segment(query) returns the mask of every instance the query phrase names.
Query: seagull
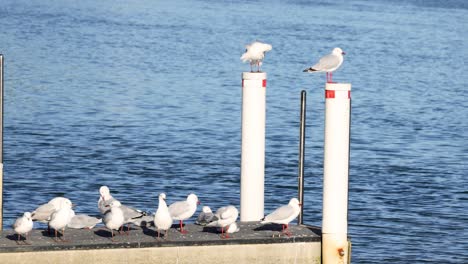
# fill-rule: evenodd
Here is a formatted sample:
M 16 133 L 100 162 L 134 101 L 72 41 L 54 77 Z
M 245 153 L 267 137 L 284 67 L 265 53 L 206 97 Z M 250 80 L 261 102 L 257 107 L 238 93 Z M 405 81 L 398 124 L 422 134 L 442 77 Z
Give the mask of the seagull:
M 290 222 L 298 216 L 300 212 L 300 208 L 301 204 L 299 202 L 297 198 L 292 198 L 289 202 L 289 204 L 280 207 L 265 217 L 261 223 L 261 224 L 272 223 L 278 224 L 282 224 L 283 229 L 282 233 L 288 236 L 292 236 L 291 232 L 289 232 L 288 227 Z
M 229 226 L 225 231 L 227 233 L 235 233 L 239 231 L 240 229 L 235 222 L 230 225 Z
M 63 201 L 68 201 L 71 205 L 71 201 L 69 199 L 62 197 L 56 197 L 52 199 L 47 203 L 41 205 L 31 213 L 31 216 L 33 221 L 37 221 L 48 224 L 48 232 L 50 235 L 50 227 L 49 222 L 53 213 L 58 210 L 59 210 Z
M 260 68 L 262 64 L 266 52 L 272 50 L 272 45 L 263 43 L 257 41 L 245 46 L 246 50 L 244 54 L 240 58 L 244 63 L 248 61 L 250 62 L 251 70 L 252 73 L 253 71 L 252 66 L 257 64 L 257 72 L 260 72 Z
M 54 228 L 55 232 L 55 241 L 58 242 L 58 230 L 62 228 L 62 236 L 61 241 L 66 242 L 63 238 L 65 234 L 64 235 L 65 228 L 70 222 L 74 214 L 74 212 L 72 209 L 73 204 L 69 201 L 71 200 L 65 199 L 67 200 L 62 200 L 60 204 L 60 209 L 54 212 L 51 216 L 49 223 L 50 227 Z
M 124 224 L 127 224 L 127 230 L 129 230 L 129 227 L 130 223 L 140 222 L 142 222 L 137 220 L 140 220 L 138 219 L 148 214 L 146 212 L 130 207 L 124 205 L 120 205 L 120 209 L 123 211 L 125 221 Z M 101 214 L 105 215 L 108 210 L 109 212 L 109 209 L 108 204 L 109 206 L 112 201 L 119 201 L 113 197 L 110 193 L 109 187 L 105 186 L 101 186 L 99 191 L 100 193 L 100 197 L 98 201 L 98 207 Z
M 115 200 L 108 205 L 106 206 L 110 207 L 110 209 L 104 216 L 103 220 L 106 227 L 111 230 L 112 239 L 111 237 L 111 239 L 114 243 L 114 235 L 113 230 L 119 230 L 119 228 L 123 225 L 125 221 L 124 218 L 124 214 L 121 208 L 121 204 L 119 201 Z
M 25 234 L 25 238 L 24 243 L 28 245 L 30 244 L 26 242 L 29 233 L 32 229 L 33 227 L 33 223 L 30 212 L 25 212 L 22 217 L 17 218 L 13 226 L 15 233 L 17 233 L 18 237 L 17 243 L 19 244 L 20 239 L 21 235 Z
M 225 235 L 225 228 L 228 227 L 236 221 L 239 215 L 237 208 L 231 205 L 223 207 L 222 207 L 217 210 L 215 214 L 215 221 L 214 221 L 206 225 L 209 226 L 213 226 L 220 227 L 221 229 L 221 238 L 229 238 L 229 234 L 227 232 Z
M 160 230 L 165 230 L 165 234 L 164 239 L 167 239 L 168 234 L 168 230 L 172 225 L 173 221 L 166 203 L 166 197 L 165 193 L 161 193 L 160 195 L 159 193 L 159 201 L 158 208 L 154 217 L 154 223 L 157 229 L 157 236 L 159 240 L 160 234 Z
M 132 223 L 135 225 L 141 227 L 146 227 L 153 226 L 154 224 L 154 215 L 146 215 L 140 218 L 134 219 L 133 218 Z
M 183 235 L 188 233 L 187 231 L 183 229 L 183 220 L 189 219 L 195 212 L 197 208 L 197 205 L 200 204 L 200 203 L 197 196 L 193 193 L 189 195 L 185 201 L 181 201 L 175 202 L 168 207 L 171 216 L 173 220 L 179 220 L 180 224 L 180 231 Z
M 339 47 L 333 49 L 332 53 L 329 54 L 323 57 L 314 65 L 309 68 L 306 69 L 302 72 L 326 72 L 327 82 L 328 83 L 333 83 L 332 80 L 332 72 L 336 70 L 340 67 L 343 62 L 343 56 L 346 53 L 341 50 Z
M 214 215 L 210 207 L 208 206 L 203 206 L 202 209 L 202 211 L 197 218 L 196 222 L 195 222 L 196 224 L 204 226 L 213 221 L 214 217 Z
M 74 229 L 91 229 L 98 224 L 102 222 L 102 219 L 100 219 L 84 214 L 80 214 L 76 215 L 73 211 L 72 217 L 70 221 L 70 223 L 68 223 L 67 227 Z

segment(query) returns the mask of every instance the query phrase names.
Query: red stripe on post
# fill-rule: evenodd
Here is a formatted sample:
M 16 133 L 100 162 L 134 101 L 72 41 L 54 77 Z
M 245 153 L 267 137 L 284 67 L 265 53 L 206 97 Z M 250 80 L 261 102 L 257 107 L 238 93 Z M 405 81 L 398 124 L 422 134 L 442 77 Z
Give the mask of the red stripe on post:
M 267 81 L 265 78 L 262 83 L 262 86 L 265 87 L 266 87 Z
M 348 91 L 348 99 L 351 99 L 351 91 Z
M 335 98 L 335 91 L 333 90 L 325 90 L 325 97 L 326 99 L 331 98 Z

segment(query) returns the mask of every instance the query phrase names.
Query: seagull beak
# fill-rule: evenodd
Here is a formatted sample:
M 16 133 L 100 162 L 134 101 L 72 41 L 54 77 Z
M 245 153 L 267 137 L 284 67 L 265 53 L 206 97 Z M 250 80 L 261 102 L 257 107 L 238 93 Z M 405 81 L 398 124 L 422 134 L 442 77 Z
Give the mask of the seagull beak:
M 202 204 L 201 203 L 198 199 L 197 204 L 198 205 Z
M 342 55 L 346 55 L 346 54 L 343 50 Z
M 72 203 L 71 207 L 73 208 L 76 207 L 76 206 L 77 205 Z

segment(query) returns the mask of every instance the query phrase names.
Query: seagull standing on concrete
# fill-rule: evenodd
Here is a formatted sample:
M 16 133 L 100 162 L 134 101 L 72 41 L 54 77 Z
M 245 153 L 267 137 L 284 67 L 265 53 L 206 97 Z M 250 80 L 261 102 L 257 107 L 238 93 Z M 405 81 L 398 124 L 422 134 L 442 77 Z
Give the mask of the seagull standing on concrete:
M 102 219 L 100 219 L 85 214 L 81 214 L 75 215 L 74 211 L 72 214 L 72 219 L 71 217 L 70 223 L 68 223 L 67 227 L 74 229 L 91 229 L 98 224 L 102 222 Z
M 225 232 L 225 228 L 228 229 L 231 224 L 235 223 L 239 215 L 237 208 L 231 205 L 223 207 L 222 207 L 217 210 L 215 214 L 214 221 L 208 224 L 207 225 L 207 226 L 211 226 L 220 227 L 221 229 L 221 238 L 229 238 L 229 233 Z
M 69 199 L 62 197 L 56 197 L 52 199 L 47 203 L 41 205 L 31 213 L 31 216 L 33 221 L 37 221 L 48 224 L 48 233 L 50 236 L 50 227 L 49 222 L 53 213 L 61 208 L 61 202 L 68 201 L 71 205 L 71 201 Z
M 159 240 L 160 234 L 160 230 L 165 230 L 164 240 L 165 239 L 167 239 L 168 235 L 168 231 L 172 225 L 173 221 L 166 203 L 166 197 L 165 193 L 161 193 L 158 198 L 159 200 L 158 208 L 154 217 L 154 223 L 157 229 L 157 237 Z
M 183 229 L 183 220 L 190 219 L 188 218 L 192 217 L 195 212 L 197 208 L 197 205 L 200 204 L 200 203 L 197 196 L 193 193 L 189 195 L 185 201 L 181 201 L 175 202 L 168 207 L 171 216 L 173 220 L 179 220 L 180 224 L 180 231 L 183 235 L 188 233 L 187 231 Z
M 257 72 L 260 72 L 260 68 L 262 64 L 266 52 L 272 50 L 272 45 L 263 43 L 256 41 L 248 45 L 246 45 L 246 50 L 244 54 L 242 55 L 240 59 L 244 62 L 250 61 L 251 71 L 252 73 L 253 71 L 253 65 L 257 65 Z
M 130 223 L 139 222 L 138 220 L 147 214 L 146 212 L 127 206 L 120 204 L 120 208 L 124 214 L 125 224 L 127 224 L 127 230 L 130 230 Z M 100 193 L 100 198 L 98 201 L 98 207 L 100 211 L 103 215 L 108 211 L 110 207 L 108 205 L 113 201 L 119 201 L 113 197 L 110 193 L 109 187 L 105 186 L 101 186 L 99 191 Z
M 240 229 L 235 222 L 230 225 L 229 226 L 225 231 L 227 233 L 235 233 L 239 231 Z
M 25 240 L 27 240 L 29 232 L 31 231 L 33 227 L 33 223 L 30 212 L 25 212 L 22 217 L 17 218 L 13 226 L 15 233 L 17 233 L 18 237 L 17 243 L 19 244 L 20 238 L 20 236 L 24 234 L 25 238 L 24 243 L 26 244 L 30 244 Z
M 121 203 L 119 201 L 115 200 L 106 206 L 111 208 L 110 209 L 104 216 L 103 220 L 106 227 L 111 230 L 111 239 L 114 243 L 114 235 L 113 230 L 119 230 L 119 229 L 124 223 L 124 214 L 120 207 L 121 207 Z
M 332 83 L 332 72 L 336 70 L 340 67 L 343 62 L 343 55 L 345 55 L 345 51 L 344 53 L 340 48 L 334 48 L 331 54 L 329 54 L 323 57 L 314 65 L 309 68 L 306 69 L 302 72 L 326 72 L 327 82 L 328 83 Z
M 280 207 L 265 217 L 263 221 L 261 221 L 262 224 L 271 223 L 282 224 L 283 229 L 282 233 L 288 235 L 286 236 L 291 236 L 292 234 L 288 229 L 289 223 L 298 216 L 300 212 L 300 208 L 301 204 L 299 202 L 297 198 L 292 198 L 289 202 L 289 204 Z
M 199 214 L 195 223 L 199 225 L 200 225 L 204 226 L 213 221 L 214 217 L 214 215 L 210 207 L 208 206 L 203 206 L 202 208 L 202 212 Z
M 67 199 L 66 200 L 62 200 L 60 204 L 60 209 L 56 211 L 53 213 L 49 222 L 50 227 L 54 228 L 55 232 L 55 241 L 58 242 L 58 230 L 62 228 L 62 237 L 59 239 L 66 243 L 66 241 L 63 237 L 65 236 L 64 231 L 65 231 L 65 227 L 69 224 L 74 214 L 74 212 L 72 209 L 73 204 Z

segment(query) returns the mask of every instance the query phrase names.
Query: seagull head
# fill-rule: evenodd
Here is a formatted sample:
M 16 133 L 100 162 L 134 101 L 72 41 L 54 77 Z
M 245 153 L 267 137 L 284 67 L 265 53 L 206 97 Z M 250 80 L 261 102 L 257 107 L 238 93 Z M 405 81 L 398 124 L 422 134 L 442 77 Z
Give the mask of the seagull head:
M 198 206 L 200 203 L 200 201 L 199 201 L 197 196 L 194 194 L 192 193 L 188 195 L 187 200 L 188 202 L 192 203 L 196 203 Z
M 262 42 L 263 46 L 264 53 L 268 51 L 271 51 L 272 49 L 272 45 L 263 43 Z
M 72 202 L 68 199 L 65 199 L 61 201 L 60 205 L 60 209 L 65 208 L 71 209 L 73 206 Z
M 159 199 L 161 199 L 165 201 L 166 199 L 166 194 L 165 193 L 161 193 L 160 195 L 159 193 Z
M 302 205 L 297 198 L 292 198 L 289 203 L 289 205 L 301 207 L 299 206 L 303 206 Z
M 99 190 L 100 195 L 104 200 L 108 199 L 110 195 L 110 191 L 108 187 L 106 186 L 101 186 Z
M 30 217 L 32 217 L 30 212 L 26 212 L 22 215 L 29 220 L 32 218 Z
M 203 206 L 202 208 L 202 212 L 205 213 L 212 213 L 212 211 L 210 207 L 208 206 Z
M 333 49 L 332 53 L 336 55 L 344 55 L 347 54 L 343 51 L 342 50 L 342 49 L 337 47 Z

